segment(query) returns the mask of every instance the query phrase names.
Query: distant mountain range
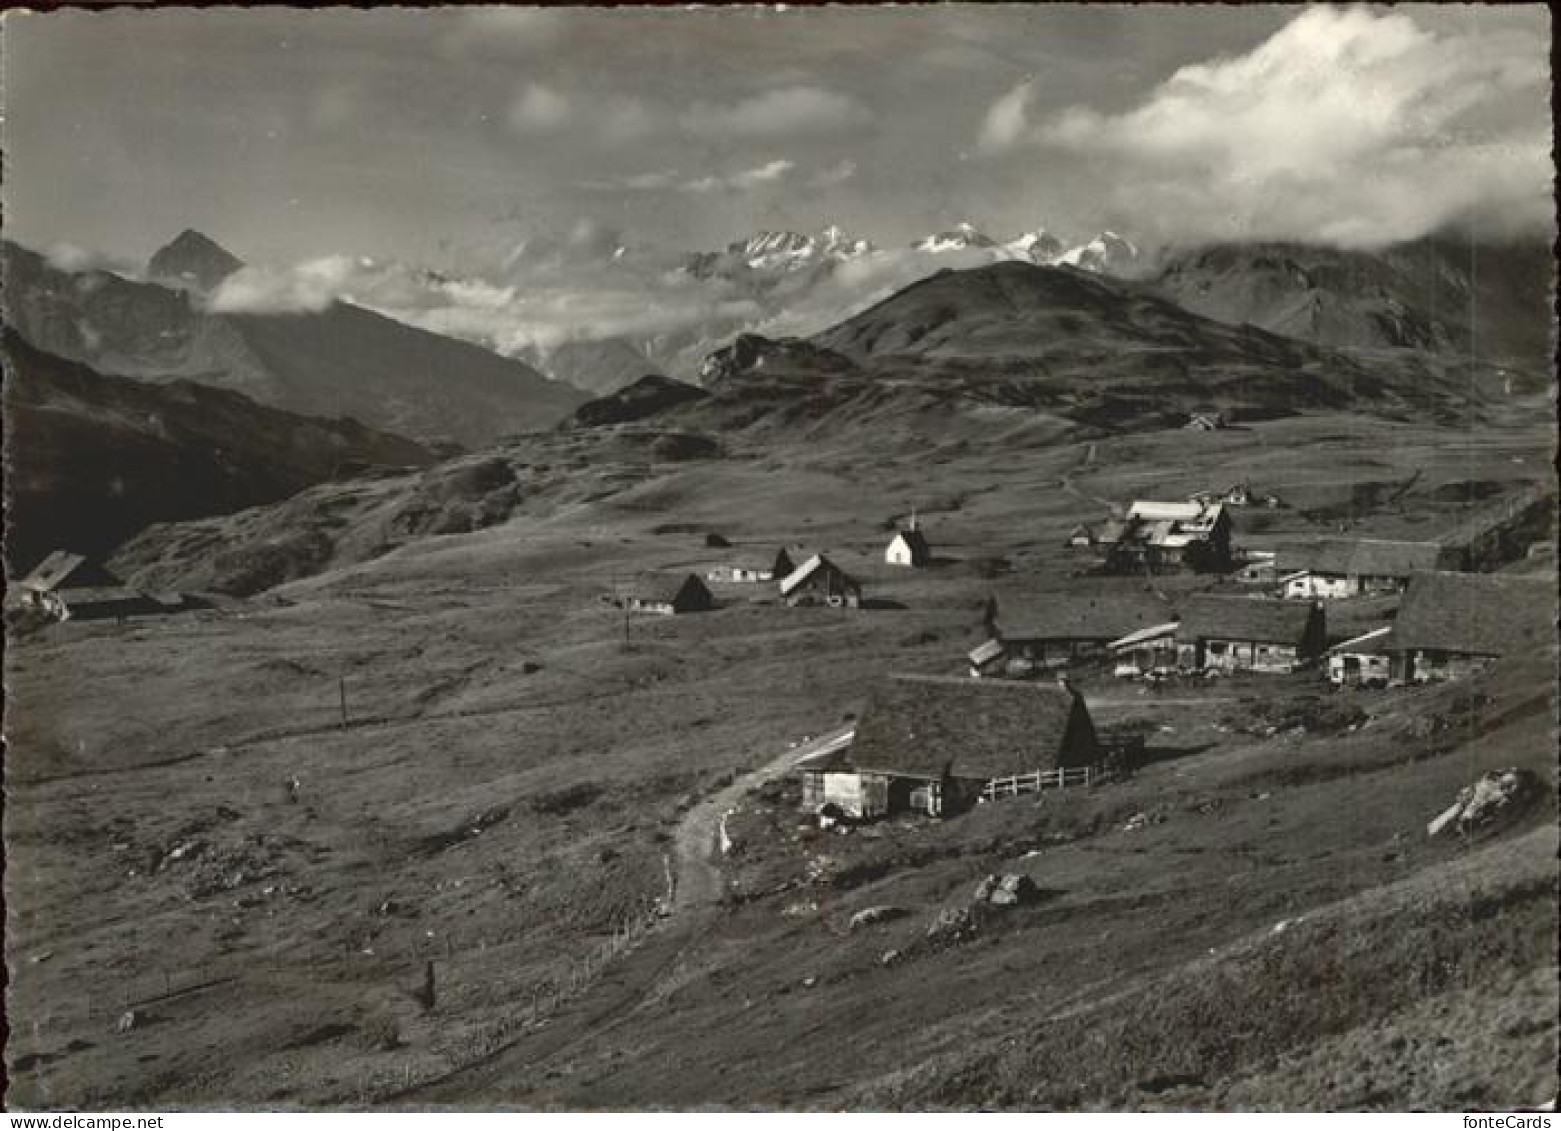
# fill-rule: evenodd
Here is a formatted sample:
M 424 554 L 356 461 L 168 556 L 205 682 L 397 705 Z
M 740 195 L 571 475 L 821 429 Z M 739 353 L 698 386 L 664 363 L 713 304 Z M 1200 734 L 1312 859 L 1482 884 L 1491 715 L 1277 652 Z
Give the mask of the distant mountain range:
M 84 365 L 38 350 L 8 328 L 4 337 L 6 446 L 7 564 L 13 575 L 23 572 L 54 548 L 101 555 L 151 523 L 221 514 L 282 499 L 314 484 L 376 468 L 424 466 L 435 456 L 420 444 L 351 421 L 310 418 L 261 405 L 242 395 L 183 380 L 157 385 L 100 374 Z
M 1073 248 L 1044 228 L 1022 233 L 1006 241 L 997 240 L 965 221 L 953 228 L 913 241 L 906 250 L 931 257 L 959 252 L 977 252 L 990 262 L 1011 260 L 1042 265 L 1067 265 L 1094 272 L 1118 275 L 1130 275 L 1141 262 L 1140 252 L 1130 241 L 1106 231 Z M 833 224 L 814 236 L 794 231 L 761 231 L 720 251 L 695 253 L 688 258 L 683 269 L 698 278 L 726 277 L 745 272 L 761 275 L 796 272 L 878 255 L 893 255 L 866 239 L 849 235 Z M 929 261 L 929 272 L 938 266 Z
M 208 309 L 204 294 L 242 268 L 239 260 L 199 233 L 187 231 L 153 255 L 146 274 L 163 282 L 142 282 L 103 270 L 70 271 L 55 267 L 38 254 L 7 242 L 2 247 L 8 324 L 34 346 L 107 372 L 154 382 L 187 379 L 245 394 L 265 404 L 317 416 L 343 416 L 422 439 L 480 446 L 504 434 L 549 427 L 588 397 L 572 386 L 548 380 L 527 365 L 474 344 L 425 331 L 341 301 L 314 313 L 218 313 Z

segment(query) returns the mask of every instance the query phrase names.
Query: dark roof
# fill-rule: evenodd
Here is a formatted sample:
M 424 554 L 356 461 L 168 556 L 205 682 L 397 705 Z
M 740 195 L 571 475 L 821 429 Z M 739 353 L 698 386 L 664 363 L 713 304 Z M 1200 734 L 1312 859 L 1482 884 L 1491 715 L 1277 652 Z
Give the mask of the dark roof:
M 45 591 L 71 587 L 99 587 L 120 585 L 119 580 L 102 567 L 90 562 L 82 555 L 63 550 L 56 550 L 50 554 L 19 582 L 22 586 L 36 590 Z
M 1113 640 L 1144 627 L 1164 622 L 1172 617 L 1170 609 L 1151 593 L 1137 591 L 1117 594 L 1081 595 L 1059 594 L 1048 598 L 998 595 L 996 621 L 1000 635 L 1010 641 L 1037 640 Z
M 844 589 L 859 588 L 858 583 L 823 554 L 819 553 L 814 555 L 801 564 L 789 575 L 780 581 L 780 590 L 783 596 L 788 595 L 804 584 L 816 573 L 822 572 L 828 585 L 838 584 Z
M 1499 656 L 1514 648 L 1540 642 L 1553 634 L 1556 614 L 1556 585 L 1552 579 L 1444 572 L 1430 572 L 1413 575 L 1394 623 L 1393 649 L 1442 651 L 1475 655 Z
M 875 688 L 858 720 L 849 762 L 858 769 L 922 777 L 941 777 L 946 771 L 954 776 L 984 779 L 1029 772 L 1056 765 L 1076 697 L 1057 684 L 931 676 L 890 676 Z
M 641 579 L 635 587 L 634 596 L 644 602 L 655 602 L 676 603 L 679 597 L 691 586 L 695 587 L 689 595 L 697 597 L 701 595 L 708 597 L 711 592 L 698 575 L 690 574 L 652 574 Z
M 911 553 L 913 560 L 921 560 L 930 559 L 931 555 L 930 547 L 924 535 L 920 529 L 907 529 L 898 531 L 896 537 L 904 539 Z M 893 538 L 889 545 L 893 545 Z
M 1299 645 L 1302 641 L 1314 610 L 1311 603 L 1241 596 L 1199 594 L 1190 597 L 1183 607 L 1177 637 L 1186 640 L 1202 640 L 1211 639 Z
M 1417 571 L 1432 570 L 1452 564 L 1448 549 L 1433 542 L 1397 541 L 1371 539 L 1320 539 L 1314 542 L 1281 552 L 1278 565 L 1286 572 L 1304 570 L 1355 577 L 1371 576 L 1406 577 Z

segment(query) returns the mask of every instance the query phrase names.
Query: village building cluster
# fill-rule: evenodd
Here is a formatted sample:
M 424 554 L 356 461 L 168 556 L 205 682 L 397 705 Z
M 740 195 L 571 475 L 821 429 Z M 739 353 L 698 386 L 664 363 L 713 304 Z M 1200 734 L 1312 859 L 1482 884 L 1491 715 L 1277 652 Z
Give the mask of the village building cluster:
M 1185 501 L 1137 500 L 1097 530 L 1075 528 L 1068 546 L 1088 555 L 1099 575 L 1219 574 L 1238 591 L 1185 593 L 1176 600 L 1149 586 L 1058 599 L 988 598 L 982 618 L 985 639 L 967 653 L 964 677 L 894 675 L 879 681 L 856 722 L 799 761 L 803 808 L 827 821 L 866 820 L 902 813 L 944 816 L 981 802 L 1024 793 L 1100 782 L 1112 745 L 1092 720 L 1085 698 L 1069 680 L 1069 672 L 1108 672 L 1123 678 L 1285 677 L 1313 671 L 1335 686 L 1374 689 L 1462 678 L 1515 649 L 1539 646 L 1554 617 L 1553 581 L 1463 571 L 1479 557 L 1447 541 L 1326 538 L 1276 550 L 1245 550 L 1234 546 L 1230 507 L 1282 505 L 1241 483 L 1222 493 L 1203 493 Z M 1329 646 L 1328 607 L 1381 599 L 1383 623 Z M 931 558 L 915 528 L 897 532 L 885 554 L 886 563 L 911 567 Z M 1517 507 L 1513 513 L 1532 519 L 1532 508 Z

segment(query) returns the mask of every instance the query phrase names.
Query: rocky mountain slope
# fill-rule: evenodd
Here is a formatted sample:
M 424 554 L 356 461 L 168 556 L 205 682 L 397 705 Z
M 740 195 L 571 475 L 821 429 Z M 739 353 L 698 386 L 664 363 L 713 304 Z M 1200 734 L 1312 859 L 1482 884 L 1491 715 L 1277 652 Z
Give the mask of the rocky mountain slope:
M 972 438 L 1018 420 L 1114 430 L 1138 430 L 1181 423 L 1192 410 L 1216 406 L 1238 419 L 1269 418 L 1316 409 L 1352 406 L 1382 413 L 1442 416 L 1470 411 L 1484 393 L 1475 384 L 1420 355 L 1390 358 L 1350 357 L 1249 326 L 1232 326 L 1191 313 L 1144 288 L 1071 269 L 1005 262 L 967 270 L 939 272 L 809 339 L 773 340 L 745 334 L 709 356 L 700 378 L 713 395 L 706 400 L 672 408 L 660 423 L 725 431 L 755 427 L 812 434 L 877 425 L 881 442 L 938 418 L 940 431 L 968 427 Z
M 1554 268 L 1549 249 L 1540 243 L 1478 245 L 1437 236 L 1372 252 L 1283 243 L 1225 244 L 1177 253 L 1168 259 L 1151 283 L 1156 291 L 1189 310 L 1228 323 L 1246 323 L 1318 345 L 1354 350 L 1406 349 L 1481 356 L 1495 363 L 1549 369 Z
M 244 266 L 242 261 L 203 234 L 186 228 L 172 241 L 154 253 L 147 265 L 147 275 L 152 280 L 194 287 L 207 292 Z
M 37 349 L 8 329 L 4 341 L 5 361 L 7 565 L 20 574 L 55 547 L 102 554 L 150 523 L 224 513 L 283 499 L 311 485 L 373 468 L 419 466 L 432 462 L 433 456 L 420 444 L 346 420 L 315 419 L 260 405 L 239 394 L 186 381 L 155 385 L 105 375 Z
M 552 426 L 587 397 L 571 386 L 547 380 L 530 367 L 472 344 L 418 329 L 341 301 L 314 313 L 215 313 L 207 309 L 198 285 L 227 270 L 233 258 L 195 233 L 186 233 L 152 258 L 154 272 L 180 281 L 177 287 L 134 281 L 106 271 L 65 272 L 28 250 L 6 242 L 2 251 L 8 322 L 34 346 L 100 370 L 156 382 L 182 378 L 244 394 L 268 405 L 310 415 L 345 416 L 421 439 L 479 445 L 502 435 Z

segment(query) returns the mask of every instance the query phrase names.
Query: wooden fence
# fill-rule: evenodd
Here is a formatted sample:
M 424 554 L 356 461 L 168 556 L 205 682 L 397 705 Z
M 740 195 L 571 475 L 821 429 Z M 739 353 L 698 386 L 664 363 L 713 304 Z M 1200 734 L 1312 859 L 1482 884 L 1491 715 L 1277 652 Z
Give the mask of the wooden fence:
M 1095 767 L 1061 768 L 993 779 L 982 788 L 981 799 L 985 802 L 1048 789 L 1087 786 L 1100 779 L 1102 775 L 1101 770 Z

